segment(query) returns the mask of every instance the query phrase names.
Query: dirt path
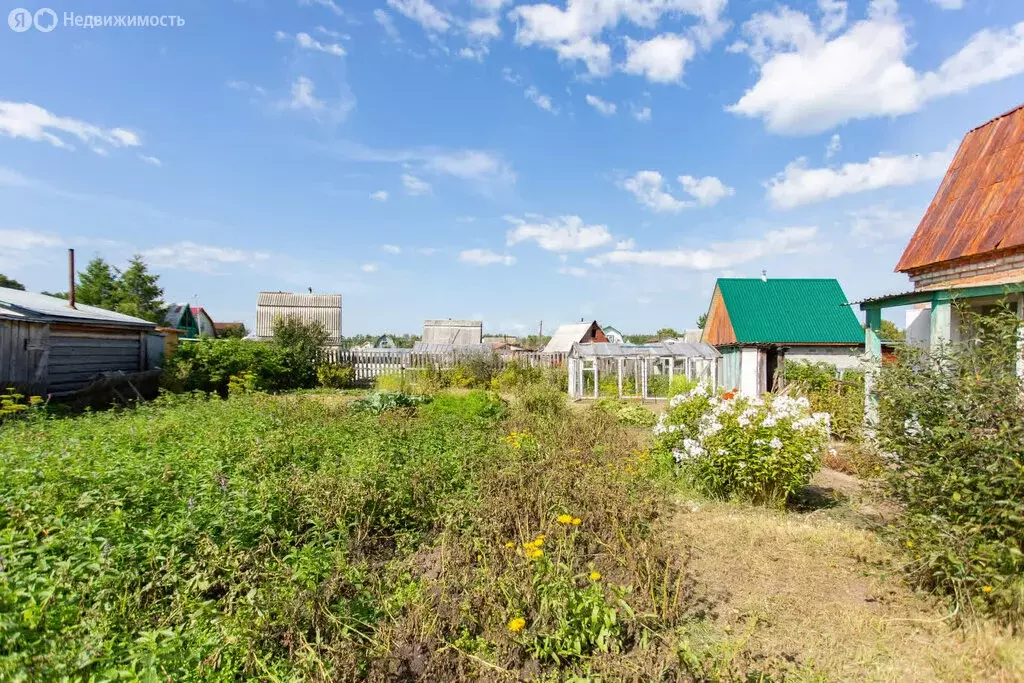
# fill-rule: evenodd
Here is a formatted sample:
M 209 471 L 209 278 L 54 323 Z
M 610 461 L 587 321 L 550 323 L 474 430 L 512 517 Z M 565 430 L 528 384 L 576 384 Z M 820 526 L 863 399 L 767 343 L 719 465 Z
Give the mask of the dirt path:
M 813 513 L 777 512 L 731 504 L 682 502 L 673 523 L 689 553 L 689 571 L 697 603 L 709 606 L 705 632 L 694 636 L 695 646 L 724 661 L 720 673 L 726 681 L 756 670 L 789 680 L 954 681 L 1024 681 L 1024 642 L 989 629 L 955 630 L 949 627 L 941 606 L 914 595 L 900 579 L 899 559 L 874 531 L 857 522 L 866 516 L 857 510 L 824 510 Z M 860 493 L 860 481 L 830 470 L 815 483 L 824 488 L 842 487 L 844 496 L 855 499 Z

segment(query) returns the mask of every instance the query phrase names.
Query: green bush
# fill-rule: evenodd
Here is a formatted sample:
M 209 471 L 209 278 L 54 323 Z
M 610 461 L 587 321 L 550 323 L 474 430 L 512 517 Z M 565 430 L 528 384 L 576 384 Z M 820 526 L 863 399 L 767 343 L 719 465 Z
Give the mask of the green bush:
M 796 361 L 786 361 L 781 368 L 781 375 L 788 387 L 791 395 L 808 397 L 812 411 L 830 413 L 832 437 L 848 441 L 857 441 L 862 437 L 864 417 L 864 372 L 845 371 L 841 380 L 835 366 L 824 362 Z
M 545 379 L 543 369 L 514 361 L 506 364 L 504 368 L 491 379 L 491 388 L 496 391 L 514 393 L 520 391 L 529 385 L 543 383 Z
M 180 392 L 199 391 L 219 394 L 226 398 L 231 377 L 245 373 L 250 377 L 253 388 L 264 391 L 274 392 L 297 388 L 296 377 L 292 372 L 291 357 L 284 349 L 271 343 L 233 339 L 216 339 L 205 337 L 198 340 L 180 343 L 174 354 L 165 365 L 162 381 L 165 387 L 172 391 Z
M 567 398 L 566 393 L 555 387 L 545 384 L 536 384 L 528 386 L 517 395 L 518 403 L 523 410 L 536 415 L 549 416 L 556 416 L 561 414 L 565 411 Z
M 992 614 L 1019 625 L 1024 617 L 1024 405 L 1021 398 L 1022 386 L 1014 368 L 1018 353 L 1017 320 L 1014 310 L 1002 306 L 985 317 L 963 311 L 965 335 L 972 341 L 947 346 L 930 354 L 914 348 L 900 348 L 894 362 L 883 365 L 877 386 L 879 420 L 876 431 L 883 451 L 894 454 L 888 486 L 890 493 L 906 507 L 897 527 L 902 544 L 913 559 L 909 569 L 919 585 L 951 595 L 961 613 L 976 611 Z
M 375 415 L 402 408 L 411 408 L 431 401 L 430 397 L 406 394 L 399 392 L 374 392 L 351 403 L 352 410 L 359 412 L 364 412 Z
M 632 401 L 607 398 L 601 398 L 593 403 L 594 409 L 602 411 L 614 416 L 619 423 L 630 426 L 643 427 L 652 427 L 657 424 L 658 418 L 653 412 L 644 406 Z
M 353 367 L 336 364 L 323 363 L 317 367 L 317 374 L 318 384 L 323 387 L 340 389 L 351 387 L 353 380 L 354 374 Z
M 273 344 L 283 350 L 295 388 L 310 388 L 317 385 L 317 367 L 323 355 L 323 349 L 328 342 L 329 336 L 323 323 L 316 321 L 308 321 L 296 316 L 277 316 L 273 324 Z
M 729 499 L 738 499 L 776 507 L 784 504 L 790 494 L 806 484 L 819 467 L 819 459 L 828 441 L 828 414 L 811 414 L 808 399 L 769 395 L 765 398 L 737 398 L 729 391 L 721 397 L 712 395 L 704 384 L 687 394 L 673 397 L 668 413 L 661 418 L 655 429 L 661 449 L 672 454 L 682 473 L 707 495 Z

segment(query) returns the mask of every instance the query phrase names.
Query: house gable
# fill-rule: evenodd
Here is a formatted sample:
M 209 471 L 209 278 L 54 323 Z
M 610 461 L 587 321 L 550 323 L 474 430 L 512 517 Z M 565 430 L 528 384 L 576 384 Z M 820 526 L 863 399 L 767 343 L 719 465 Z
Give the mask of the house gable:
M 735 344 L 737 341 L 729 315 L 719 288 L 716 284 L 711 303 L 705 323 L 701 340 L 714 345 L 722 345 Z

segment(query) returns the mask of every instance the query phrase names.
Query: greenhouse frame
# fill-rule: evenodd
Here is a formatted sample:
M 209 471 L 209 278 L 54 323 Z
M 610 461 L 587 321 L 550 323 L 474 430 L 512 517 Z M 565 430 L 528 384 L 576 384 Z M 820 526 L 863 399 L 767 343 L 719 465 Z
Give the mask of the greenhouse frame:
M 672 380 L 677 376 L 684 376 L 693 381 L 707 381 L 713 389 L 717 389 L 717 367 L 721 354 L 711 345 L 704 343 L 689 343 L 681 341 L 665 341 L 655 344 L 638 346 L 609 343 L 574 343 L 568 357 L 568 391 L 570 398 L 576 400 L 595 399 L 608 396 L 626 399 L 655 400 L 667 400 Z M 600 387 L 603 379 L 606 384 L 605 391 Z

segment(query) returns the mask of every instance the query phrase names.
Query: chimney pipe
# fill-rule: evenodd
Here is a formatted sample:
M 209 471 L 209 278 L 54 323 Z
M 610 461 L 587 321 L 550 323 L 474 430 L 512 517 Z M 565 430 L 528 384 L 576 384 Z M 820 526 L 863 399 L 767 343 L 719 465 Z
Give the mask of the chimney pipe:
M 70 248 L 68 250 L 68 276 L 69 280 L 68 289 L 68 308 L 76 309 L 75 270 L 74 249 Z

